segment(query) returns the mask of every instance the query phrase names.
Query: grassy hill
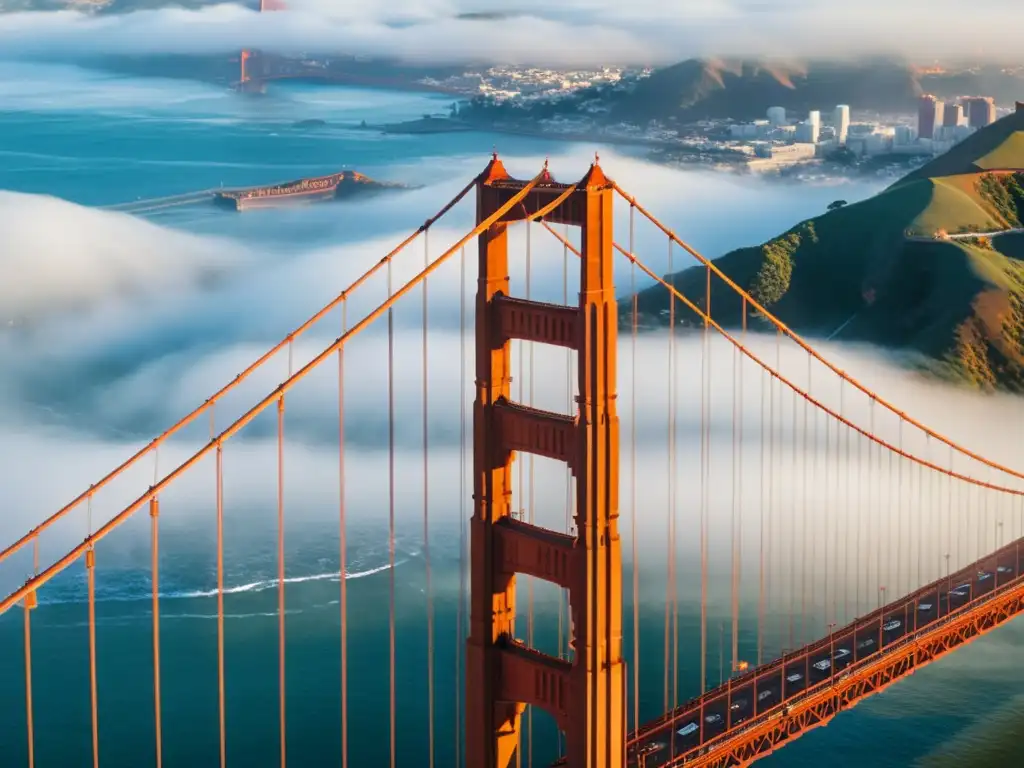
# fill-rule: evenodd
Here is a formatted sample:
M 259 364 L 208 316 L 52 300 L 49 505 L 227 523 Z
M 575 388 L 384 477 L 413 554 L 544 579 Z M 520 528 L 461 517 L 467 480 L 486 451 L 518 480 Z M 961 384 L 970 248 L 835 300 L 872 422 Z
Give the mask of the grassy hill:
M 956 169 L 956 174 L 927 176 L 915 173 L 872 198 L 804 222 L 763 245 L 736 250 L 715 260 L 719 267 L 788 325 L 805 334 L 827 336 L 849 320 L 838 339 L 866 341 L 923 353 L 934 373 L 975 386 L 1024 392 L 1024 232 L 988 238 L 947 239 L 942 233 L 994 232 L 1020 228 L 1024 217 L 1024 172 L 1000 173 L 987 172 L 979 162 L 994 153 L 1024 164 L 1017 152 L 1024 132 L 1024 114 L 1016 114 L 977 134 L 973 155 L 962 147 L 952 162 L 935 161 L 930 167 Z M 716 319 L 740 319 L 741 301 L 719 281 L 714 281 L 711 300 Z M 668 292 L 659 286 L 640 293 L 637 302 L 648 323 L 660 321 L 668 302 Z M 671 276 L 676 287 L 690 297 L 702 301 L 705 288 L 705 270 L 697 267 Z
M 915 98 L 923 92 L 913 70 L 903 63 L 887 60 L 868 60 L 860 63 L 828 62 L 799 63 L 760 61 L 699 60 L 693 59 L 656 70 L 630 93 L 622 94 L 613 106 L 613 114 L 634 123 L 652 119 L 690 121 L 707 118 L 750 119 L 764 117 L 767 107 L 778 106 L 801 112 L 839 103 L 866 105 L 882 111 L 901 110 L 912 106 Z

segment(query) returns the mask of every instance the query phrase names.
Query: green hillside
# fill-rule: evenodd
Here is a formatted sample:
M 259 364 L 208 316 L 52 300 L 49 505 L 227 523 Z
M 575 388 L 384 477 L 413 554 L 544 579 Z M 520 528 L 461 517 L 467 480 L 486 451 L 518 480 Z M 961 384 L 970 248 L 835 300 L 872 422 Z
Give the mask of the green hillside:
M 931 177 L 912 175 L 872 198 L 804 222 L 767 243 L 734 251 L 716 260 L 716 265 L 788 325 L 807 335 L 828 336 L 849 320 L 838 339 L 867 341 L 888 347 L 915 350 L 931 361 L 930 371 L 978 387 L 1024 391 L 1024 232 L 989 237 L 948 239 L 946 235 L 994 232 L 1020 228 L 1024 219 L 1024 173 L 977 172 Z M 976 159 L 963 151 L 956 159 L 958 170 L 994 153 L 1013 156 L 1019 137 L 1006 129 L 1020 114 L 978 133 Z M 737 324 L 742 313 L 741 300 L 719 280 L 713 281 L 711 302 L 716 320 Z M 647 324 L 663 321 L 669 293 L 659 286 L 640 293 L 637 302 Z M 697 267 L 671 276 L 676 287 L 691 298 L 703 304 L 706 271 Z
M 1017 112 L 1006 117 L 985 129 L 972 135 L 945 154 L 926 164 L 897 183 L 898 185 L 915 180 L 972 173 L 987 170 L 1024 171 L 1024 112 Z

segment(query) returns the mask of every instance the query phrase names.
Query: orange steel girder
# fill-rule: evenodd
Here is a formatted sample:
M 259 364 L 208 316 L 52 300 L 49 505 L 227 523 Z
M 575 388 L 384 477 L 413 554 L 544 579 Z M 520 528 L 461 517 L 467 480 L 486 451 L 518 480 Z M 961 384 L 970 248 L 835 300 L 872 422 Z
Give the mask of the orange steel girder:
M 467 644 L 467 764 L 476 768 L 507 768 L 517 751 L 521 715 L 527 704 L 548 710 L 566 736 L 566 765 L 576 768 L 622 768 L 625 764 L 625 667 L 622 655 L 622 570 L 618 515 L 618 419 L 615 406 L 617 315 L 613 277 L 613 188 L 596 164 L 546 219 L 581 226 L 583 238 L 579 303 L 575 308 L 509 298 L 507 227 L 555 202 L 569 187 L 546 178 L 521 205 L 479 238 L 479 272 L 476 308 L 476 399 L 474 405 L 474 511 L 471 523 L 470 633 Z M 578 350 L 578 411 L 574 417 L 546 412 L 511 402 L 510 340 L 530 340 Z M 513 519 L 511 465 L 519 451 L 565 461 L 577 481 L 576 538 Z M 527 648 L 515 635 L 515 576 L 518 572 L 544 579 L 568 589 L 575 636 L 571 662 Z M 525 183 L 511 179 L 495 156 L 478 183 L 478 223 L 495 211 Z
M 939 658 L 952 652 L 1024 612 L 1024 579 L 1002 588 L 1001 593 L 962 614 L 952 616 L 949 621 L 932 626 L 889 651 L 880 658 L 873 658 L 833 685 L 823 685 L 809 692 L 807 696 L 742 729 L 739 733 L 727 734 L 676 759 L 670 765 L 691 768 L 729 768 L 748 765 L 813 729 L 825 725 L 840 712 L 877 693 Z

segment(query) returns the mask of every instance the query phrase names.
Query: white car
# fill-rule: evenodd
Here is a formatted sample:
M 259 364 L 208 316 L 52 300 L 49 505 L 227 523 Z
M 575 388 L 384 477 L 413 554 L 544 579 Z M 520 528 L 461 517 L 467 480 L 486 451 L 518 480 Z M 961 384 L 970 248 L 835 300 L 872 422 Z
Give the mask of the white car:
M 925 603 L 923 602 L 918 604 L 918 610 L 925 612 L 930 611 L 933 607 L 933 603 Z
M 997 572 L 1002 574 L 1009 573 L 1013 572 L 1013 568 L 1008 566 L 997 566 Z
M 803 677 L 801 673 L 794 673 L 786 677 L 786 682 L 794 683 L 800 681 Z
M 695 722 L 691 722 L 680 729 L 676 732 L 681 736 L 688 736 L 698 731 L 700 726 Z
M 901 620 L 897 619 L 892 619 L 883 624 L 882 627 L 883 631 L 892 631 L 898 629 L 902 624 Z
M 736 711 L 742 708 L 746 708 L 748 702 L 744 699 L 740 699 L 733 702 L 730 707 L 730 711 Z
M 978 572 L 978 581 L 980 582 L 985 581 L 994 575 L 990 572 Z
M 717 714 L 707 715 L 704 719 L 705 723 L 712 724 L 716 724 L 722 722 L 722 716 Z
M 858 643 L 857 647 L 859 651 L 860 650 L 873 646 L 875 642 L 874 638 L 868 638 Z
M 831 660 L 825 659 L 820 661 L 813 664 L 812 667 L 820 671 L 824 671 L 828 670 L 831 666 Z
M 759 691 L 757 698 L 758 702 L 763 701 L 772 696 L 773 696 L 773 692 L 770 690 L 765 690 L 760 692 Z
M 851 651 L 847 649 L 843 648 L 835 649 L 834 657 L 836 661 L 840 661 L 850 655 L 851 655 Z
M 972 584 L 962 584 L 955 588 L 956 589 L 951 590 L 950 594 L 959 597 L 963 597 L 967 596 L 970 592 Z

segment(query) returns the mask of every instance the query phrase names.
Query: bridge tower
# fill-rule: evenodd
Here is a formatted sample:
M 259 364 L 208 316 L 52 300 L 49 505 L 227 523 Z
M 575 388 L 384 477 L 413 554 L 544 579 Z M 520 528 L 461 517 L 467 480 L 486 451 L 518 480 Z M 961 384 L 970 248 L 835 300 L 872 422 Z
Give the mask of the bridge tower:
M 529 703 L 550 713 L 566 736 L 567 764 L 572 768 L 622 768 L 625 764 L 625 667 L 622 644 L 622 568 L 618 516 L 619 425 L 616 409 L 616 361 L 617 311 L 613 280 L 613 190 L 596 161 L 574 191 L 551 211 L 544 211 L 570 188 L 546 177 L 515 210 L 479 237 L 479 273 L 476 306 L 476 399 L 474 405 L 474 509 L 471 524 L 470 631 L 467 646 L 467 764 L 476 768 L 507 768 L 516 753 L 521 714 Z M 579 305 L 570 308 L 509 297 L 507 226 L 541 211 L 550 222 L 579 226 L 583 232 Z M 577 415 L 559 415 L 511 402 L 511 339 L 545 343 L 578 350 Z M 576 482 L 575 537 L 534 526 L 512 517 L 512 460 L 521 451 L 567 462 Z M 515 635 L 515 575 L 519 573 L 543 579 L 568 589 L 573 630 L 573 657 L 569 662 L 528 648 Z M 510 178 L 496 154 L 477 185 L 477 222 L 483 221 L 527 183 Z
M 249 60 L 255 58 L 256 51 L 246 49 L 241 51 L 240 58 L 240 75 L 238 83 L 238 89 L 244 91 L 262 91 L 263 83 L 253 76 L 250 70 Z M 286 4 L 284 0 L 259 0 L 259 13 L 286 10 Z

